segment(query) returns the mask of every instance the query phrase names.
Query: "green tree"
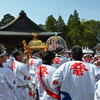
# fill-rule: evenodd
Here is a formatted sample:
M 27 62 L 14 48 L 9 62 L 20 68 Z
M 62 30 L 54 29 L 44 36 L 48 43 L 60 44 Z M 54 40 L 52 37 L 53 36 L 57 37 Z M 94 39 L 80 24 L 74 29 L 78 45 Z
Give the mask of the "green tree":
M 64 39 L 65 41 L 67 37 L 67 36 L 66 32 L 67 34 L 67 28 L 64 22 L 64 21 L 60 15 L 57 21 L 57 32 L 62 32 L 62 36 Z
M 39 24 L 39 27 L 45 30 L 45 25 L 41 24 Z
M 86 21 L 82 24 L 85 26 L 87 26 L 91 31 L 92 29 L 94 33 L 96 38 L 96 42 L 98 42 L 99 44 L 100 40 L 100 21 L 90 20 L 88 21 Z
M 89 46 L 89 48 L 93 48 L 94 46 L 95 44 L 96 46 L 96 37 L 92 29 L 90 29 L 86 26 L 83 25 L 84 30 L 83 31 L 83 39 L 82 37 L 83 42 L 82 46 L 85 47 L 85 46 Z
M 57 22 L 55 18 L 54 19 L 53 15 L 51 15 L 47 17 L 46 22 L 46 30 L 49 31 L 56 32 L 57 30 Z
M 63 30 L 63 28 L 65 25 L 64 21 L 60 15 L 57 21 L 57 30 L 58 32 L 62 32 Z
M 67 25 L 68 29 L 67 38 L 67 42 L 68 48 L 72 48 L 74 45 L 78 45 L 82 46 L 83 41 L 82 40 L 83 31 L 82 28 L 78 15 L 77 11 L 75 10 L 73 15 L 70 15 Z
M 10 22 L 15 19 L 15 17 L 10 15 L 11 14 L 8 14 L 4 15 L 4 16 L 0 23 L 0 27 L 2 27 L 9 23 Z

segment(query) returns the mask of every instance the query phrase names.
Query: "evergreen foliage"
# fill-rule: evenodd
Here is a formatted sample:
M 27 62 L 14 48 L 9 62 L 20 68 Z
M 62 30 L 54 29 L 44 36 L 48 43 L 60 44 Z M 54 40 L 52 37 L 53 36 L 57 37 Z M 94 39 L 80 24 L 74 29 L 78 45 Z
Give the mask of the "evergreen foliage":
M 39 24 L 39 27 L 45 30 L 45 25 L 41 24 Z
M 82 34 L 83 36 L 82 28 L 78 15 L 77 11 L 75 10 L 73 15 L 70 15 L 67 26 L 68 28 L 67 38 L 67 42 L 68 48 L 72 48 L 74 45 L 78 45 L 82 46 Z
M 60 15 L 57 21 L 57 32 L 62 32 L 62 36 L 66 41 L 67 39 L 67 35 L 66 31 L 67 33 L 67 28 L 64 22 L 64 21 Z
M 62 18 L 62 16 L 59 16 L 57 20 L 53 17 L 53 15 L 48 16 L 46 20 L 45 25 L 39 24 L 40 27 L 45 30 L 52 32 L 62 32 L 62 36 L 66 42 L 68 47 L 68 49 L 70 49 L 75 45 L 80 45 L 82 47 L 89 46 L 87 47 L 92 48 L 98 43 L 100 43 L 100 21 L 91 20 L 85 21 L 87 20 L 83 19 L 80 21 L 79 14 L 78 15 L 77 10 L 75 10 L 73 14 L 70 15 L 68 21 L 66 25 L 64 21 Z M 0 27 L 2 27 L 9 23 L 10 22 L 15 19 L 14 16 L 10 15 L 11 14 L 7 14 L 3 16 L 5 17 L 0 21 Z
M 91 21 L 86 21 L 82 24 L 85 26 L 86 26 L 91 30 L 92 30 L 95 36 L 96 42 L 99 43 L 100 43 L 100 21 L 90 20 Z
M 46 30 L 52 32 L 52 31 L 55 32 L 57 31 L 57 22 L 55 18 L 54 19 L 53 15 L 51 15 L 47 17 L 46 22 Z
M 11 21 L 15 19 L 14 16 L 9 15 L 11 14 L 6 14 L 6 16 L 5 14 L 3 18 L 0 22 L 0 27 L 2 27 L 6 25 L 11 22 Z

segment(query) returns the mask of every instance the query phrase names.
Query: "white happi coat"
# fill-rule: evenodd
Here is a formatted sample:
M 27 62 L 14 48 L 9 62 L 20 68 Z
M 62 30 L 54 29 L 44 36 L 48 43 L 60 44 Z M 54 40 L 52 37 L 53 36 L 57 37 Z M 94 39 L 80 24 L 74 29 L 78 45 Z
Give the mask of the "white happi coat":
M 55 89 L 52 88 L 51 85 L 52 84 L 51 81 L 53 74 L 56 70 L 57 69 L 49 65 L 43 64 L 41 64 L 37 69 L 37 78 L 38 76 L 36 83 L 37 95 L 39 100 L 57 100 L 58 97 L 59 99 L 59 92 L 57 88 Z
M 61 100 L 68 100 L 66 99 L 71 100 L 94 100 L 94 86 L 96 82 L 97 77 L 99 76 L 100 79 L 100 69 L 96 66 L 92 64 L 86 62 L 78 61 L 70 61 L 66 63 L 65 63 L 58 68 L 54 74 L 52 80 L 53 85 L 52 83 L 52 85 L 54 88 L 60 86 L 61 86 Z
M 31 76 L 31 78 L 30 82 L 34 84 L 36 83 L 36 75 L 37 67 L 42 64 L 42 60 L 40 58 L 36 57 L 32 58 L 30 58 L 29 61 L 29 72 Z
M 0 68 L 0 100 L 17 100 L 14 93 L 15 90 L 17 85 L 16 78 L 14 74 L 10 69 L 6 68 Z
M 99 80 L 95 85 L 95 91 L 94 100 L 100 100 L 100 78 Z
M 56 57 L 54 58 L 54 62 L 53 66 L 56 68 L 58 68 L 64 63 L 68 61 L 68 59 L 67 58 L 62 56 L 63 57 Z
M 17 88 L 15 92 L 15 94 L 17 98 L 17 100 L 33 100 L 33 97 L 31 96 L 29 96 L 29 89 L 27 85 L 28 85 L 28 79 L 30 79 L 30 75 L 27 69 L 27 66 L 23 63 L 20 62 L 16 60 L 13 62 L 12 69 L 14 72 L 16 76 L 17 80 Z

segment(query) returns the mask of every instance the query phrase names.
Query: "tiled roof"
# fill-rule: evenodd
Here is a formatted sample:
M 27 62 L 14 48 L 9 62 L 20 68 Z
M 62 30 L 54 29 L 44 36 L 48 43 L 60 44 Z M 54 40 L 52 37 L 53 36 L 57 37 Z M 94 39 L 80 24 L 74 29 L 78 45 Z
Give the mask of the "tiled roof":
M 38 25 L 28 18 L 25 12 L 23 11 L 22 10 L 18 17 L 3 27 L 1 27 L 0 31 L 10 31 L 23 32 L 48 32 L 45 30 L 41 29 Z

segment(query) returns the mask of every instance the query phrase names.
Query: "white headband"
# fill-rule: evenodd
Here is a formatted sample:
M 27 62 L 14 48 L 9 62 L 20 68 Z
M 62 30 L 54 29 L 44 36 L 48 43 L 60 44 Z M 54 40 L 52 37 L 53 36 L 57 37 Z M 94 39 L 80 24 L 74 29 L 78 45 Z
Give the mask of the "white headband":
M 0 54 L 0 57 L 6 54 L 6 50 L 4 50 L 4 52 Z
M 63 50 L 59 52 L 56 54 L 61 53 L 65 50 Z
M 38 53 L 34 53 L 32 57 L 33 57 L 37 54 L 39 53 L 37 52 Z

